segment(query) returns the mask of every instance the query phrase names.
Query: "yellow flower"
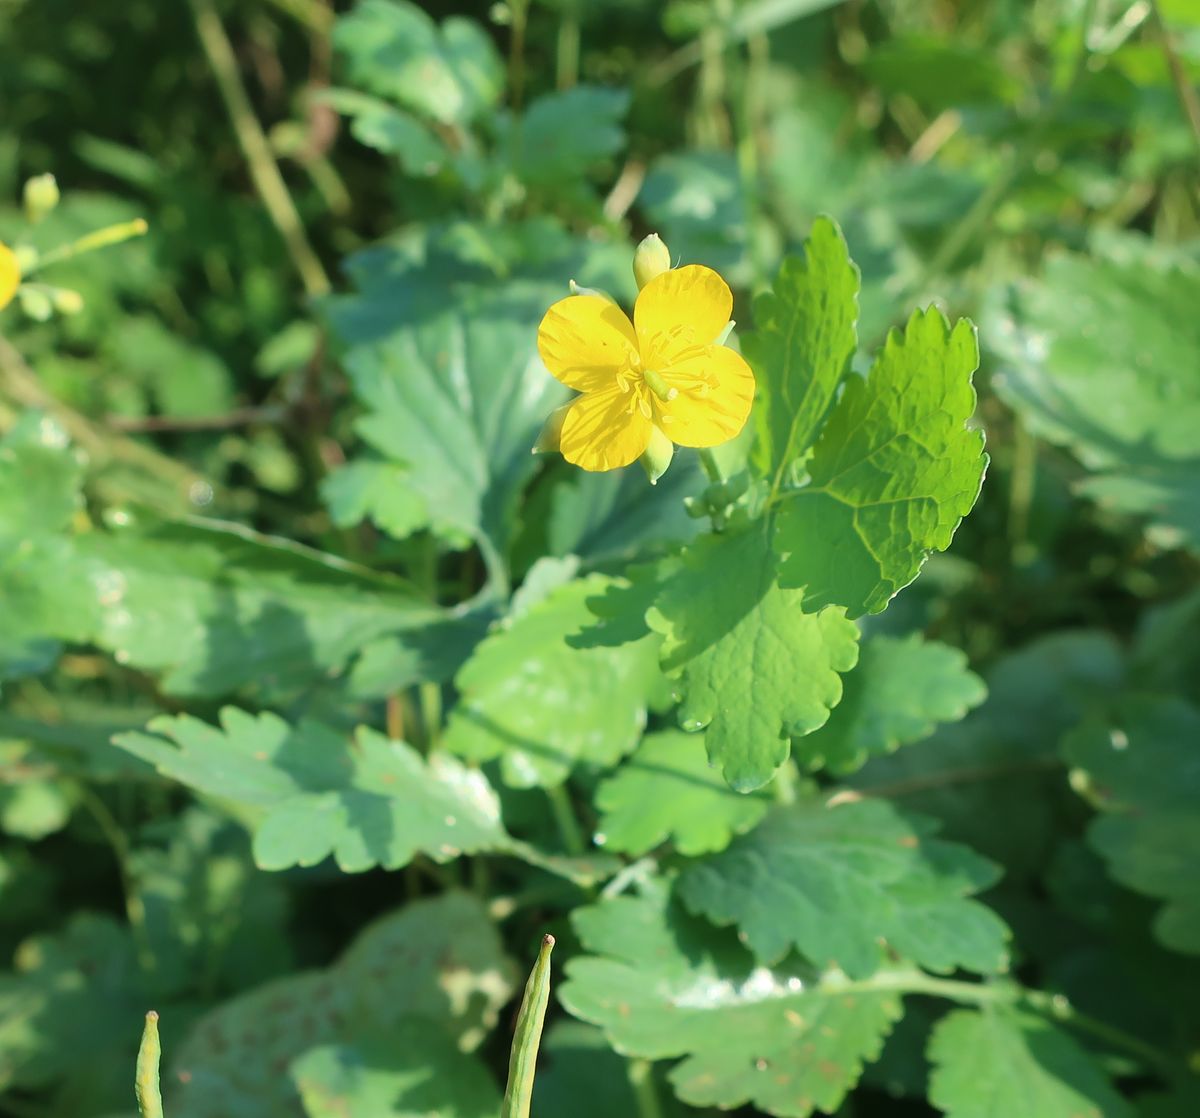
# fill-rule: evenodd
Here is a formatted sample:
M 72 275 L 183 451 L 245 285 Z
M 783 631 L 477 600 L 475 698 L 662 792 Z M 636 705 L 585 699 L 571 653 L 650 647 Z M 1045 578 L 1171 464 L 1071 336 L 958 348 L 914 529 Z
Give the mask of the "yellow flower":
M 538 348 L 545 366 L 559 381 L 581 393 L 568 407 L 561 429 L 560 450 L 567 460 L 589 471 L 603 471 L 630 465 L 648 449 L 655 427 L 673 443 L 690 447 L 712 447 L 737 436 L 748 418 L 754 394 L 754 376 L 742 356 L 716 342 L 729 322 L 733 298 L 724 280 L 709 268 L 694 265 L 662 272 L 643 287 L 634 306 L 633 324 L 621 309 L 601 295 L 573 295 L 552 305 L 539 327 Z
M 20 267 L 16 256 L 7 246 L 0 242 L 0 309 L 4 308 L 12 299 L 20 283 Z

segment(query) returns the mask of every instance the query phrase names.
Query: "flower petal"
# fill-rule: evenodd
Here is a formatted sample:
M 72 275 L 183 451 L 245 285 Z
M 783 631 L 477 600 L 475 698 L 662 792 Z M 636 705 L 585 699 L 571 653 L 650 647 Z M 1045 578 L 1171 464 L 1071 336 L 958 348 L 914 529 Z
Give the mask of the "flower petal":
M 720 275 L 707 267 L 690 265 L 659 274 L 642 289 L 635 304 L 634 319 L 642 357 L 648 368 L 659 368 L 683 357 L 691 347 L 712 345 L 730 320 L 733 302 L 730 289 Z
M 667 402 L 655 401 L 663 430 L 674 443 L 690 447 L 711 447 L 727 441 L 740 433 L 750 413 L 755 391 L 755 381 L 752 371 L 742 356 L 726 346 L 709 346 L 703 354 L 681 362 L 662 373 L 663 380 L 679 394 Z
M 20 283 L 20 269 L 18 261 L 14 253 L 4 244 L 0 242 L 0 309 L 4 308 L 12 299 Z
M 585 394 L 574 401 L 568 412 L 561 431 L 560 450 L 568 461 L 586 470 L 598 472 L 626 466 L 639 458 L 646 449 L 650 439 L 653 421 L 636 406 L 630 411 L 634 396 L 615 385 L 600 391 Z
M 594 295 L 578 295 L 565 298 L 552 305 L 543 317 L 538 334 L 538 350 L 547 368 L 559 381 L 578 391 L 596 391 L 611 384 L 617 373 L 627 362 L 629 355 L 637 352 L 637 339 L 629 319 L 619 307 L 603 297 Z

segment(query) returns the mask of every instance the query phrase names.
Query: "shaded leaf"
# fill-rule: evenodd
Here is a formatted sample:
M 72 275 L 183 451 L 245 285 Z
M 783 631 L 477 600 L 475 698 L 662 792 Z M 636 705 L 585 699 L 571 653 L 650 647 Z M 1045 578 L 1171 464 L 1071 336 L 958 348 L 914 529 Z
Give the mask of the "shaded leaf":
M 684 730 L 705 728 L 708 755 L 732 787 L 744 792 L 766 783 L 789 755 L 789 742 L 823 725 L 843 693 L 839 672 L 848 671 L 856 663 L 858 630 L 839 610 L 805 612 L 800 591 L 781 589 L 775 582 L 775 561 L 760 525 L 701 539 L 686 551 L 682 568 L 667 579 L 645 618 L 652 629 L 663 635 L 662 665 L 669 674 L 680 674 L 683 694 L 679 717 Z
M 787 554 L 780 567 L 780 585 L 805 589 L 805 608 L 817 609 L 829 604 L 845 606 L 850 616 L 881 612 L 892 596 L 915 578 L 930 551 L 947 549 L 959 523 L 975 504 L 986 464 L 982 433 L 965 428 L 976 406 L 971 378 L 979 359 L 972 323 L 962 319 L 952 328 L 937 308 L 913 313 L 904 332 L 892 331 L 866 379 L 851 378 L 825 425 L 808 464 L 809 485 L 784 493 L 777 519 L 776 547 Z
M 524 184 L 536 187 L 556 186 L 577 180 L 599 161 L 616 155 L 624 147 L 625 137 L 620 122 L 628 107 L 630 98 L 628 91 L 578 84 L 570 89 L 549 93 L 534 99 L 519 118 L 501 117 L 499 121 L 500 142 L 506 145 L 511 168 Z
M 1007 1008 L 991 1008 L 981 1011 L 963 1009 L 952 1012 L 935 1027 L 928 1053 L 934 1068 L 930 1083 L 930 1101 L 952 1118 L 991 1118 L 996 1115 L 1020 1115 L 1024 1118 L 1132 1118 L 1132 1109 L 1115 1091 L 1093 1059 L 1074 1039 L 1042 1018 Z
M 276 980 L 224 1003 L 201 1019 L 170 1061 L 166 1113 L 176 1118 L 212 1118 L 217 1115 L 293 1118 L 303 1113 L 295 1083 L 283 1072 L 293 1061 L 315 1047 L 348 1043 L 365 1034 L 387 1034 L 414 1026 L 428 1036 L 431 1051 L 441 1037 L 464 1052 L 476 1048 L 514 988 L 514 970 L 479 900 L 463 894 L 449 893 L 435 899 L 418 900 L 366 927 L 332 966 Z
M 886 801 L 866 800 L 831 807 L 819 800 L 808 800 L 775 812 L 724 852 L 688 867 L 678 885 L 687 908 L 722 925 L 736 923 L 750 948 L 765 964 L 777 963 L 794 946 L 819 967 L 836 966 L 854 979 L 871 975 L 885 960 L 888 950 L 927 969 L 945 972 L 961 967 L 989 974 L 1006 970 L 1008 929 L 992 911 L 970 897 L 995 883 L 1000 868 L 961 845 L 934 838 L 938 824 L 924 817 L 903 814 Z
M 984 683 L 967 668 L 965 654 L 939 642 L 926 641 L 916 634 L 902 638 L 875 636 L 862 643 L 859 664 L 843 679 L 843 698 L 825 725 L 806 738 L 797 752 L 797 760 L 811 768 L 824 767 L 839 774 L 857 770 L 870 755 L 892 752 L 902 745 L 918 741 L 934 733 L 937 723 L 958 721 L 987 697 Z
M 325 1045 L 311 1049 L 291 1064 L 291 1072 L 308 1118 L 344 1118 L 352 1113 L 377 1118 L 427 1118 L 435 1113 L 439 1118 L 494 1118 L 500 1103 L 499 1091 L 487 1070 L 475 1056 L 461 1052 L 448 1036 L 423 1022 L 408 1021 L 393 1033 L 373 1033 L 349 1043 Z
M 1160 942 L 1175 950 L 1200 955 L 1200 884 L 1195 871 L 1200 861 L 1200 818 L 1195 807 L 1200 801 L 1200 710 L 1178 698 L 1143 696 L 1124 700 L 1107 719 L 1090 721 L 1068 735 L 1062 746 L 1067 760 L 1086 774 L 1087 788 L 1106 813 L 1088 828 L 1088 842 L 1106 862 L 1113 877 L 1124 886 L 1167 902 L 1155 920 L 1154 931 Z
M 321 494 L 335 526 L 352 527 L 368 519 L 386 533 L 396 538 L 404 538 L 428 522 L 423 498 L 408 487 L 405 470 L 396 464 L 369 458 L 361 458 L 332 471 L 321 483 Z

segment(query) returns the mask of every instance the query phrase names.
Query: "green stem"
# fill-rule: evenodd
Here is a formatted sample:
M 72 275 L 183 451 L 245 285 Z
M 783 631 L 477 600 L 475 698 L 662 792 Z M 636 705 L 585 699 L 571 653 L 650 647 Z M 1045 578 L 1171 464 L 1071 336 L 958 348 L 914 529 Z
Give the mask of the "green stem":
M 587 851 L 587 843 L 572 806 L 565 783 L 546 787 L 545 791 L 551 806 L 552 812 L 564 846 L 568 853 L 577 857 L 584 855 Z
M 1014 982 L 975 983 L 935 977 L 919 971 L 879 971 L 868 979 L 830 984 L 839 993 L 891 991 L 904 994 L 920 994 L 944 998 L 965 1005 L 990 1005 L 1023 1006 L 1042 1015 L 1100 1039 L 1112 1047 L 1122 1049 L 1168 1077 L 1173 1074 L 1174 1064 L 1153 1046 L 1132 1035 L 1075 1009 L 1064 996 L 1026 988 Z
M 510 103 L 514 111 L 519 111 L 523 101 L 525 71 L 524 58 L 525 40 L 529 0 L 510 0 L 511 28 L 509 62 L 509 83 Z
M 190 0 L 198 36 L 228 112 L 256 189 L 272 221 L 280 235 L 309 296 L 316 297 L 329 293 L 332 285 L 309 241 L 302 222 L 273 154 L 268 140 L 253 110 L 250 98 L 241 78 L 233 48 L 212 0 Z
M 643 1059 L 628 1059 L 627 1064 L 627 1077 L 634 1094 L 637 1105 L 639 1118 L 662 1118 L 663 1114 L 653 1075 L 653 1067 L 650 1061 Z
M 143 219 L 139 218 L 131 221 L 112 225 L 85 235 L 73 242 L 58 247 L 42 255 L 22 272 L 22 279 L 43 268 L 77 256 L 122 242 L 145 234 L 148 230 L 147 222 Z
M 559 90 L 568 90 L 578 83 L 581 43 L 581 33 L 579 9 L 577 3 L 569 2 L 564 7 L 559 27 L 556 52 L 557 64 L 556 85 Z
M 721 484 L 726 480 L 711 447 L 698 450 L 699 458 L 706 475 L 712 484 Z

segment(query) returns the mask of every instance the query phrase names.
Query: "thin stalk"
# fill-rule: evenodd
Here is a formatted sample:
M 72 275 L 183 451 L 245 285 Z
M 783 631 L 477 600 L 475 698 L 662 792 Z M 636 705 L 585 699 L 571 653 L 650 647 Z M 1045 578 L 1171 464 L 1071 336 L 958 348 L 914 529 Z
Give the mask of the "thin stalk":
M 253 110 L 249 95 L 241 78 L 233 48 L 212 0 L 190 0 L 198 35 L 229 115 L 256 189 L 272 221 L 280 235 L 309 296 L 317 297 L 330 292 L 332 285 L 309 240 L 263 129 Z
M 628 1059 L 626 1065 L 627 1077 L 634 1094 L 639 1118 L 664 1118 L 653 1075 L 653 1064 L 647 1059 Z
M 1018 564 L 1023 563 L 1030 550 L 1028 538 L 1030 513 L 1036 485 L 1037 444 L 1025 425 L 1018 418 L 1014 430 L 1014 454 L 1010 487 L 1009 520 L 1010 555 L 1013 563 Z
M 587 843 L 582 829 L 574 812 L 565 783 L 546 787 L 545 789 L 560 836 L 568 853 L 577 857 L 584 855 L 587 851 Z
M 529 0 L 510 0 L 511 26 L 508 75 L 509 81 L 510 104 L 514 111 L 519 111 L 523 101 L 525 74 L 525 43 Z
M 581 44 L 581 31 L 579 7 L 575 2 L 569 2 L 564 7 L 559 26 L 556 48 L 556 85 L 559 90 L 568 90 L 577 84 L 579 75 Z
M 80 255 L 117 244 L 144 235 L 148 230 L 148 224 L 144 219 L 138 218 L 131 221 L 112 225 L 85 235 L 73 242 L 60 246 L 41 255 L 21 273 L 23 279 L 43 268 Z
M 1200 151 L 1200 98 L 1191 82 L 1175 48 L 1171 35 L 1162 18 L 1158 0 L 1149 0 L 1151 16 L 1171 77 L 1175 92 L 1188 123 L 1198 151 Z

